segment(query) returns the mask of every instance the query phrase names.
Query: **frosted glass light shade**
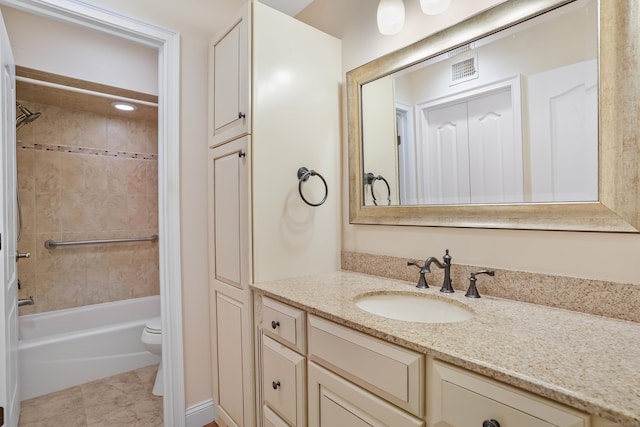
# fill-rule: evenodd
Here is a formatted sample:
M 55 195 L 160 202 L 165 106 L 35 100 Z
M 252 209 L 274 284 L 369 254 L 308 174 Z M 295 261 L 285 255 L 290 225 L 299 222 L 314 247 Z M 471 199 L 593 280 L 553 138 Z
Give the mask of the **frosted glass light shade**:
M 451 0 L 420 0 L 421 10 L 422 8 L 423 13 L 430 15 L 434 15 L 439 14 L 447 10 L 451 4 Z
M 377 21 L 379 32 L 384 35 L 391 35 L 399 33 L 404 25 L 405 15 L 405 8 L 402 0 L 380 0 L 377 10 Z

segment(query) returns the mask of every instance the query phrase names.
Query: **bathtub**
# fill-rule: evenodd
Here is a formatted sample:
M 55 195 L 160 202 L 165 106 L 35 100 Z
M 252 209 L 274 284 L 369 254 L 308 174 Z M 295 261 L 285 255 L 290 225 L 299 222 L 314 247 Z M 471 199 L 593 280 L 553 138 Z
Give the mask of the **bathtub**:
M 19 339 L 18 348 L 21 401 L 98 379 L 158 363 L 161 358 L 145 350 L 140 340 L 141 334 L 148 319 L 160 316 L 160 296 L 147 297 L 28 315 L 19 316 Z

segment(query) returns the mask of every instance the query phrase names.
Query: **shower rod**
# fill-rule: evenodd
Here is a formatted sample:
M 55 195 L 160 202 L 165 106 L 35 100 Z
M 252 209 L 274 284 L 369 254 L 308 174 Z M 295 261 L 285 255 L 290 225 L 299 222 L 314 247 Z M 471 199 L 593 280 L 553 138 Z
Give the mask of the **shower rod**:
M 154 242 L 158 240 L 158 235 L 155 234 L 148 237 L 136 238 L 113 239 L 103 240 L 93 240 L 71 241 L 67 241 L 57 242 L 51 239 L 47 240 L 44 244 L 45 248 L 50 249 L 54 249 L 59 246 L 71 246 L 75 245 L 98 244 L 125 243 L 129 242 L 133 242 L 150 241 Z
M 157 103 L 147 101 L 143 101 L 138 99 L 119 96 L 96 91 L 89 90 L 45 81 L 18 76 L 16 76 L 16 81 L 19 81 L 32 84 L 53 88 L 79 93 L 111 99 L 115 101 L 120 101 L 134 103 L 147 106 L 158 107 Z

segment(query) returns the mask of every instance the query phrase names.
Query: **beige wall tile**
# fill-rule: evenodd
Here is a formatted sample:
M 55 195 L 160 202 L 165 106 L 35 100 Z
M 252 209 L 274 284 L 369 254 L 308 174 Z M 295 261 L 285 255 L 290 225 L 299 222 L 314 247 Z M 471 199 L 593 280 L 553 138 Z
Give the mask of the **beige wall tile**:
M 61 201 L 58 193 L 44 193 L 35 195 L 35 230 L 37 234 L 48 232 L 57 232 L 61 230 L 60 213 L 61 215 Z
M 41 104 L 28 104 L 29 109 L 43 112 L 40 119 L 21 130 L 22 144 L 39 144 L 18 150 L 18 180 L 21 191 L 24 236 L 19 246 L 20 250 L 32 253 L 32 258 L 20 261 L 19 277 L 26 282 L 20 297 L 34 296 L 37 305 L 20 309 L 21 314 L 46 311 L 159 294 L 158 244 L 149 242 L 105 245 L 87 245 L 46 249 L 43 243 L 50 238 L 56 241 L 145 237 L 158 232 L 157 161 L 139 158 L 127 158 L 127 153 L 157 154 L 157 123 L 104 116 L 99 114 Z M 88 154 L 83 148 L 127 152 L 120 156 Z

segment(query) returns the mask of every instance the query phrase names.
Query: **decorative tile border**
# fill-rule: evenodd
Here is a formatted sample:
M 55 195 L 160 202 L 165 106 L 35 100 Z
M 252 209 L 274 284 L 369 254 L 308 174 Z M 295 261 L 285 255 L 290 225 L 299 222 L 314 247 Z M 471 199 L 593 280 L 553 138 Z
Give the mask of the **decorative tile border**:
M 74 146 L 37 144 L 38 143 L 30 144 L 18 142 L 18 148 L 27 149 L 61 152 L 92 155 L 113 157 L 134 159 L 153 160 L 157 160 L 158 156 L 155 154 L 151 154 L 130 152 L 90 148 Z
M 629 321 L 640 322 L 640 286 L 636 285 L 517 271 L 495 269 L 495 277 L 478 276 L 477 287 L 480 294 L 531 303 Z M 346 270 L 418 283 L 419 274 L 416 268 L 407 266 L 407 259 L 395 257 L 343 251 L 341 257 L 341 269 Z M 458 291 L 465 292 L 468 286 L 470 273 L 486 267 L 454 264 L 451 269 L 453 287 Z M 427 280 L 431 286 L 440 288 L 443 278 L 442 270 L 433 268 L 434 272 L 428 275 Z

